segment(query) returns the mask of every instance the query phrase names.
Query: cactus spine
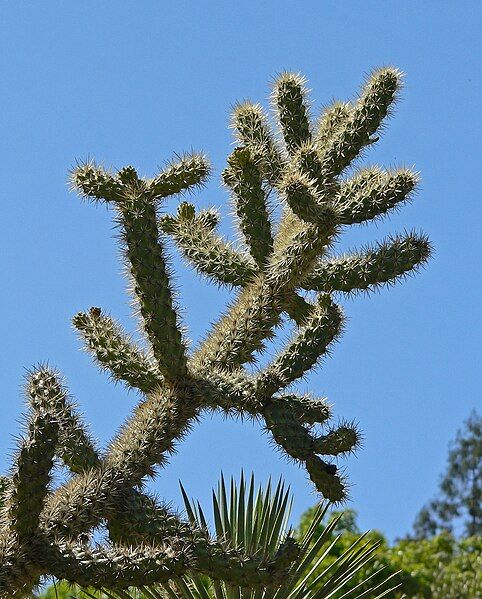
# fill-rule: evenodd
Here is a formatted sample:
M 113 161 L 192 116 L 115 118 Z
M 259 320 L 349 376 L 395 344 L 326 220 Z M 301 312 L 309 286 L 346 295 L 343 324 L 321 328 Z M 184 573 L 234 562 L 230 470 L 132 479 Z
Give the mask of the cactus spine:
M 344 227 L 382 217 L 406 201 L 417 182 L 417 175 L 407 170 L 387 171 L 370 167 L 345 180 L 342 174 L 363 149 L 376 141 L 376 134 L 400 90 L 401 74 L 389 67 L 373 73 L 355 104 L 334 103 L 314 125 L 309 114 L 304 78 L 286 72 L 275 83 L 272 97 L 283 141 L 276 139 L 261 106 L 247 103 L 235 107 L 232 124 L 239 145 L 229 157 L 222 178 L 231 195 L 244 245 L 234 246 L 215 233 L 218 217 L 213 210 L 197 212 L 193 205 L 182 201 L 175 216 L 163 213 L 166 198 L 201 185 L 210 173 L 206 157 L 197 154 L 183 157 L 152 179 L 141 179 L 131 165 L 113 174 L 91 162 L 81 165 L 72 174 L 73 186 L 84 196 L 113 208 L 121 234 L 123 251 L 148 350 L 136 346 L 114 319 L 97 307 L 76 315 L 72 322 L 98 366 L 142 395 L 138 406 L 104 452 L 96 448 L 56 372 L 41 366 L 28 376 L 29 422 L 10 476 L 1 480 L 2 508 L 0 536 L 0 596 L 22 595 L 47 574 L 81 584 L 118 589 L 164 581 L 190 570 L 240 586 L 265 586 L 281 580 L 298 551 L 293 539 L 287 539 L 274 558 L 246 555 L 211 538 L 142 490 L 142 484 L 168 456 L 203 411 L 216 409 L 233 416 L 246 415 L 261 421 L 284 453 L 305 467 L 317 490 L 334 503 L 346 498 L 346 482 L 329 456 L 344 456 L 358 447 L 360 436 L 354 424 L 328 425 L 332 413 L 326 401 L 290 392 L 288 388 L 327 355 L 343 328 L 343 313 L 334 300 L 335 292 L 352 293 L 391 284 L 426 261 L 431 249 L 426 237 L 412 233 L 392 238 L 352 255 L 331 258 L 327 251 Z M 237 297 L 197 349 L 189 353 L 175 302 L 165 245 L 170 237 L 197 271 L 212 281 L 237 290 Z M 293 338 L 268 365 L 254 374 L 246 369 L 285 317 L 293 321 Z M 55 490 L 49 483 L 54 457 L 61 459 L 72 475 Z M 88 541 L 91 531 L 105 522 L 110 538 L 107 546 L 93 548 Z M 281 203 L 282 215 L 277 223 L 273 215 L 273 201 Z

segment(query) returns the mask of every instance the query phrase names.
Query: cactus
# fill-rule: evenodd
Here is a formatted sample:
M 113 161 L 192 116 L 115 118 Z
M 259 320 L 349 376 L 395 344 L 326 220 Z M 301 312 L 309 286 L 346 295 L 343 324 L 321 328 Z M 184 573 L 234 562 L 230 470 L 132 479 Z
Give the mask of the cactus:
M 412 233 L 394 237 L 353 255 L 332 257 L 328 250 L 346 226 L 373 220 L 389 213 L 408 199 L 417 182 L 417 175 L 407 170 L 386 171 L 369 167 L 344 180 L 345 169 L 372 143 L 400 90 L 401 74 L 391 67 L 373 72 L 356 103 L 334 103 L 315 124 L 311 120 L 304 80 L 299 75 L 283 74 L 274 85 L 273 102 L 283 139 L 277 139 L 261 106 L 245 103 L 235 107 L 232 124 L 238 144 L 228 159 L 222 178 L 231 195 L 244 244 L 233 245 L 216 234 L 217 212 L 210 210 L 198 212 L 191 203 L 181 202 L 174 216 L 163 212 L 168 197 L 201 186 L 211 170 L 205 156 L 197 154 L 180 157 L 153 179 L 141 178 L 131 165 L 113 174 L 92 162 L 79 165 L 72 173 L 72 184 L 83 196 L 112 208 L 121 234 L 122 249 L 146 343 L 138 347 L 115 320 L 97 306 L 75 316 L 72 323 L 97 364 L 115 379 L 138 391 L 141 398 L 134 412 L 103 452 L 95 446 L 58 373 L 43 365 L 29 374 L 26 390 L 31 415 L 9 478 L 2 479 L 2 508 L 0 524 L 0 596 L 27 593 L 46 574 L 78 584 L 117 589 L 166 581 L 190 571 L 243 587 L 261 587 L 281 582 L 299 551 L 293 539 L 287 538 L 274 556 L 242 554 L 201 530 L 143 491 L 143 481 L 165 462 L 196 419 L 206 410 L 222 410 L 227 416 L 246 416 L 260 421 L 283 452 L 305 468 L 317 490 L 332 503 L 346 499 L 346 482 L 330 456 L 345 456 L 358 447 L 361 438 L 356 426 L 346 421 L 337 427 L 330 426 L 331 410 L 325 399 L 298 394 L 289 388 L 325 357 L 343 330 L 343 313 L 335 301 L 336 293 L 347 294 L 391 284 L 426 261 L 431 251 L 426 237 Z M 189 351 L 177 307 L 166 247 L 170 238 L 202 276 L 236 291 L 236 298 L 195 351 Z M 293 322 L 293 337 L 268 366 L 254 371 L 257 355 L 285 321 Z M 52 489 L 51 470 L 57 457 L 72 473 L 66 482 Z M 101 525 L 108 527 L 108 545 L 92 547 L 91 532 Z M 276 219 L 275 200 L 282 214 Z

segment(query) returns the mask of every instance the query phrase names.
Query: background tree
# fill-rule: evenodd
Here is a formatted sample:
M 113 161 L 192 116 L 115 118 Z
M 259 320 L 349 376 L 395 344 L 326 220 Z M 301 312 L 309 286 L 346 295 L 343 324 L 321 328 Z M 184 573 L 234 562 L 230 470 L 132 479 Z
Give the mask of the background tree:
M 444 530 L 452 532 L 459 521 L 463 524 L 465 535 L 470 536 L 482 534 L 482 418 L 475 410 L 458 432 L 456 438 L 449 451 L 447 469 L 440 482 L 439 489 L 439 496 L 427 504 L 419 513 L 414 524 L 414 530 L 416 538 L 427 538 Z
M 372 584 L 382 577 L 394 575 L 394 580 L 401 586 L 389 596 L 396 598 L 407 597 L 411 599 L 479 599 L 482 582 L 482 535 L 458 539 L 446 531 L 429 539 L 404 538 L 391 546 L 383 534 L 377 531 L 371 531 L 365 534 L 366 542 L 379 544 L 373 561 L 363 566 L 346 584 L 345 592 L 355 589 L 365 591 L 364 581 L 370 577 Z M 326 559 L 326 564 L 334 563 L 361 533 L 356 521 L 356 512 L 350 509 L 344 511 L 327 515 L 323 521 L 318 523 L 321 534 L 337 518 L 337 523 L 328 536 L 327 543 L 335 542 Z M 308 509 L 302 516 L 297 531 L 297 535 L 303 536 L 311 523 L 316 507 Z M 318 573 L 316 569 L 310 576 L 315 581 Z M 327 547 L 321 547 L 320 556 Z
M 440 534 L 428 539 L 402 539 L 379 556 L 388 562 L 391 568 L 400 571 L 399 578 L 401 585 L 399 592 L 413 599 L 429 598 L 434 599 L 479 599 L 482 586 L 482 535 L 458 539 L 450 533 L 445 531 Z

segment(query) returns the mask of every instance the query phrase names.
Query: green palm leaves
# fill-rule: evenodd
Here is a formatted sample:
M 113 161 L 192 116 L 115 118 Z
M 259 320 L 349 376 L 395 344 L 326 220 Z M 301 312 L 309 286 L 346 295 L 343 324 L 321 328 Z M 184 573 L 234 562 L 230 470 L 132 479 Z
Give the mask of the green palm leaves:
M 106 597 L 113 599 L 337 599 L 362 598 L 377 599 L 389 595 L 395 588 L 393 575 L 384 577 L 382 573 L 383 568 L 373 568 L 378 543 L 368 541 L 363 534 L 335 558 L 334 550 L 340 536 L 335 533 L 341 514 L 325 523 L 328 503 L 318 505 L 307 530 L 299 540 L 299 552 L 286 575 L 276 581 L 275 587 L 252 589 L 239 585 L 235 586 L 193 573 L 158 585 L 144 586 L 121 593 L 104 591 Z M 229 486 L 221 479 L 212 499 L 212 517 L 208 517 L 199 504 L 190 500 L 182 487 L 186 511 L 192 525 L 207 530 L 212 520 L 216 538 L 242 553 L 259 556 L 265 559 L 275 555 L 280 546 L 290 533 L 289 524 L 292 499 L 288 490 L 281 481 L 273 488 L 269 482 L 265 489 L 255 486 L 254 476 L 247 482 L 242 474 L 238 485 L 231 479 Z M 367 578 L 359 574 L 371 565 Z

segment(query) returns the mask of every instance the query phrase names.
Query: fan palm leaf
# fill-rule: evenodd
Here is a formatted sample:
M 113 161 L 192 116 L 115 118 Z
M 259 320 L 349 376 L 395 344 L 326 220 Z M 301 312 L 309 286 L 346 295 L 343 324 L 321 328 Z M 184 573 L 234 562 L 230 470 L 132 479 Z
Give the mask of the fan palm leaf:
M 282 585 L 255 589 L 229 585 L 195 573 L 161 584 L 114 592 L 105 588 L 101 594 L 82 590 L 83 596 L 92 599 L 359 599 L 377 599 L 389 596 L 399 586 L 394 583 L 394 574 L 383 576 L 382 566 L 360 580 L 359 572 L 374 561 L 379 543 L 368 540 L 367 533 L 361 535 L 333 561 L 334 549 L 342 536 L 334 533 L 342 514 L 324 523 L 330 504 L 324 501 L 317 506 L 308 529 L 299 540 L 300 552 Z M 282 542 L 291 532 L 289 525 L 292 503 L 290 491 L 281 478 L 275 486 L 269 481 L 264 489 L 256 484 L 253 474 L 247 482 L 243 472 L 237 485 L 233 478 L 228 485 L 222 476 L 212 496 L 212 524 L 216 537 L 228 547 L 250 555 L 273 556 Z M 181 484 L 181 490 L 187 515 L 191 523 L 202 529 L 209 530 L 209 520 L 198 502 L 191 500 Z M 78 597 L 82 595 L 70 593 L 70 597 Z

